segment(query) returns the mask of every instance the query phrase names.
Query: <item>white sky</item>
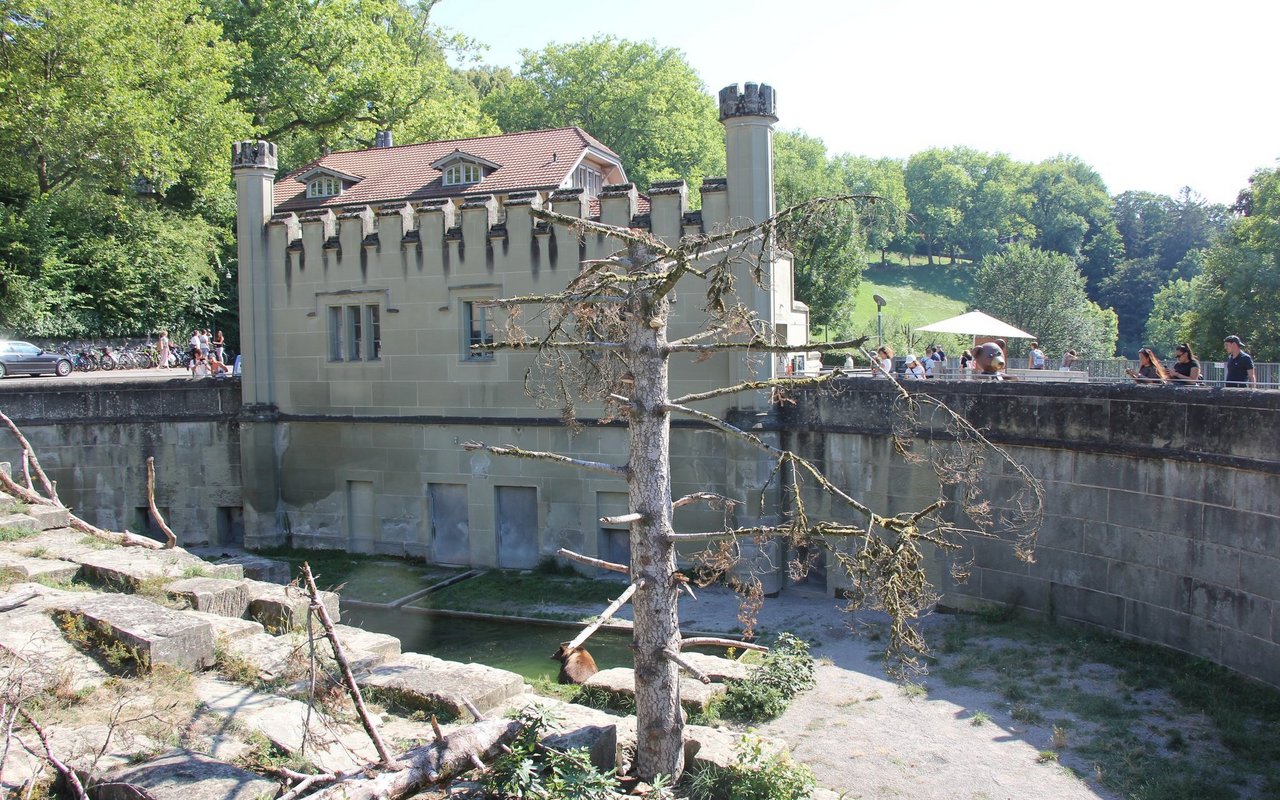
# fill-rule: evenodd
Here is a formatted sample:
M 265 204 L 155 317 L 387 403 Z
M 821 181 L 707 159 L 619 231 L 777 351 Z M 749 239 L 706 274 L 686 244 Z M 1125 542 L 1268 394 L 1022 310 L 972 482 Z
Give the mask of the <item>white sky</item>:
M 433 20 L 490 46 L 482 61 L 518 69 L 521 49 L 577 41 L 603 33 L 680 48 L 712 93 L 733 82 L 769 82 L 778 93 L 780 128 L 798 129 L 823 139 L 831 152 L 902 158 L 927 147 L 964 145 L 1030 162 L 1069 152 L 1082 158 L 1100 173 L 1113 194 L 1132 189 L 1174 194 L 1186 184 L 1212 202 L 1230 203 L 1255 169 L 1276 167 L 1280 158 L 1280 0 L 1107 0 L 968 0 L 786 0 L 446 0 L 433 11 Z

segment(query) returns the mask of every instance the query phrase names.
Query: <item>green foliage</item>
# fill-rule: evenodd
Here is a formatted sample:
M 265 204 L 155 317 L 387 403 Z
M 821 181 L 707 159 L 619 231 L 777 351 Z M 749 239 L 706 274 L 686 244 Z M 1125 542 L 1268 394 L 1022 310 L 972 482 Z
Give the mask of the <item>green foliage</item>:
M 618 712 L 624 714 L 634 714 L 636 710 L 635 699 L 634 695 L 612 691 L 600 686 L 583 685 L 578 687 L 571 699 L 571 702 L 600 710 Z
M 955 246 L 957 234 L 974 187 L 973 177 L 953 158 L 954 151 L 931 149 L 912 155 L 908 160 L 904 175 L 906 188 L 916 229 L 924 244 L 928 263 L 933 265 L 935 253 Z
M 0 526 L 0 542 L 9 542 L 18 541 L 33 537 L 38 535 L 41 531 L 10 526 Z
M 616 779 L 612 770 L 602 773 L 593 766 L 586 748 L 561 752 L 540 746 L 540 740 L 551 721 L 546 710 L 534 706 L 525 709 L 518 718 L 521 725 L 507 752 L 498 757 L 486 774 L 483 785 L 487 791 L 501 798 L 528 798 L 574 800 L 607 800 L 618 796 Z
M 1170 282 L 1156 292 L 1144 330 L 1143 340 L 1163 357 L 1166 353 L 1171 353 L 1176 345 L 1188 340 L 1186 335 L 1189 328 L 1189 314 L 1195 305 L 1195 294 L 1191 281 L 1179 279 Z
M 723 128 L 718 123 L 716 106 L 702 82 L 680 51 L 650 42 L 636 42 L 609 36 L 598 36 L 592 40 L 566 44 L 552 44 L 539 51 L 522 50 L 523 61 L 518 77 L 486 96 L 481 107 L 507 132 L 577 125 L 618 153 L 630 180 L 643 190 L 658 180 L 684 178 L 696 188 L 703 177 L 724 174 Z
M 793 762 L 786 752 L 778 753 L 767 750 L 759 738 L 748 734 L 742 738 L 732 764 L 727 767 L 709 766 L 696 773 L 690 781 L 689 792 L 692 800 L 801 800 L 810 796 L 817 783 L 812 772 L 806 765 Z
M 743 722 L 760 722 L 775 718 L 785 711 L 793 696 L 815 685 L 814 663 L 809 651 L 809 643 L 784 631 L 749 679 L 729 682 L 720 710 L 725 717 Z
M 1116 314 L 1111 310 L 1101 308 L 1086 296 L 1083 275 L 1069 257 L 1019 244 L 984 261 L 975 274 L 974 306 L 1037 336 L 1044 350 L 1056 354 L 1072 349 L 1085 358 L 1112 357 L 1116 344 Z M 1017 340 L 1009 343 L 1014 354 L 1027 347 L 1024 342 Z

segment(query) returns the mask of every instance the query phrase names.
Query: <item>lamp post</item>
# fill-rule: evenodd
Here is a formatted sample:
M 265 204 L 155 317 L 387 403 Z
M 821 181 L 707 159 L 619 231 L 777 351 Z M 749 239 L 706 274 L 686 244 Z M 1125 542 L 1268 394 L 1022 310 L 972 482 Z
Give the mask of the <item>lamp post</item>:
M 882 309 L 888 303 L 883 297 L 877 294 L 873 294 L 873 298 L 877 306 L 877 331 L 878 347 L 884 346 L 883 345 Z

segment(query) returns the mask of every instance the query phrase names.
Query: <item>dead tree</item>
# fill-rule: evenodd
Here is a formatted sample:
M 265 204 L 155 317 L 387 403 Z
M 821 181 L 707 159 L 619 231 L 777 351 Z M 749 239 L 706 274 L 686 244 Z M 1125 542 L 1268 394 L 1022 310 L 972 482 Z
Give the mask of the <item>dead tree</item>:
M 576 402 L 600 402 L 606 418 L 621 417 L 629 429 L 629 454 L 625 464 L 604 463 L 515 447 L 466 442 L 463 447 L 509 457 L 537 459 L 613 476 L 628 483 L 630 512 L 607 521 L 630 524 L 631 564 L 605 566 L 630 574 L 634 616 L 635 692 L 638 733 L 636 768 L 642 780 L 683 771 L 682 722 L 678 673 L 684 663 L 676 602 L 687 581 L 676 569 L 676 542 L 709 542 L 705 562 L 724 570 L 733 566 L 738 539 L 784 537 L 792 546 L 811 546 L 839 540 L 853 545 L 838 558 L 867 603 L 893 616 L 892 639 L 904 649 L 921 646 L 906 622 L 927 605 L 932 595 L 924 574 L 922 544 L 956 548 L 958 528 L 941 520 L 942 500 L 913 513 L 893 516 L 879 514 L 830 481 L 814 464 L 691 404 L 745 392 L 770 392 L 775 400 L 796 389 L 829 382 L 841 376 L 761 378 L 672 399 L 669 393 L 669 361 L 675 355 L 771 358 L 773 354 L 858 348 L 863 341 L 792 345 L 776 340 L 772 326 L 736 301 L 735 280 L 744 273 L 762 287 L 780 243 L 799 226 L 822 223 L 823 214 L 838 203 L 867 198 L 819 199 L 785 210 L 763 223 L 716 234 L 689 236 L 673 247 L 642 231 L 619 229 L 546 211 L 535 212 L 541 219 L 583 235 L 608 234 L 626 245 L 614 257 L 587 262 L 562 292 L 492 301 L 508 315 L 504 341 L 473 346 L 480 351 L 534 349 L 538 354 L 526 378 L 527 389 L 559 401 L 568 424 L 577 424 Z M 687 417 L 769 454 L 776 464 L 771 481 L 782 481 L 790 510 L 779 524 L 735 527 L 728 512 L 723 530 L 676 532 L 672 508 L 697 501 L 731 509 L 736 501 L 704 493 L 674 499 L 670 466 L 671 416 Z M 689 279 L 703 282 L 707 323 L 701 331 L 676 341 L 667 340 L 672 298 L 677 285 Z M 805 490 L 823 492 L 862 518 L 857 524 L 810 519 L 805 509 Z M 946 481 L 958 483 L 970 478 L 983 459 L 945 455 Z M 1039 507 L 1032 501 L 1019 518 L 1018 539 L 1023 551 L 1033 532 Z M 531 335 L 523 310 L 532 306 L 547 329 Z M 904 391 L 903 415 L 919 412 L 920 404 Z M 969 427 L 968 444 L 986 442 Z M 968 424 L 954 414 L 946 423 L 962 428 Z M 975 502 L 967 507 L 973 520 L 981 506 Z

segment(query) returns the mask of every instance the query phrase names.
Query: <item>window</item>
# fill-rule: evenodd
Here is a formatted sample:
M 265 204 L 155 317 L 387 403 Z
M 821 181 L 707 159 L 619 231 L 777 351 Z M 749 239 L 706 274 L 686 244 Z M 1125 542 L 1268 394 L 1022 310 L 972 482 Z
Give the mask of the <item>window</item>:
M 584 189 L 587 196 L 594 197 L 600 194 L 603 184 L 603 176 L 601 172 L 583 163 L 574 172 L 573 187 Z
M 483 172 L 479 165 L 466 163 L 462 163 L 447 167 L 444 171 L 443 185 L 461 185 L 477 183 L 483 178 Z
M 463 301 L 463 310 L 464 342 L 465 349 L 464 360 L 483 361 L 491 361 L 494 357 L 493 351 L 477 351 L 471 349 L 473 345 L 490 344 L 494 342 L 492 328 L 491 309 L 478 301 Z
M 329 306 L 328 311 L 328 331 L 329 341 L 328 356 L 330 361 L 376 361 L 380 359 L 381 343 L 380 306 L 376 304 L 353 305 Z
M 338 178 L 331 176 L 321 176 L 309 181 L 307 188 L 307 198 L 322 198 L 340 195 L 342 192 L 342 181 Z

